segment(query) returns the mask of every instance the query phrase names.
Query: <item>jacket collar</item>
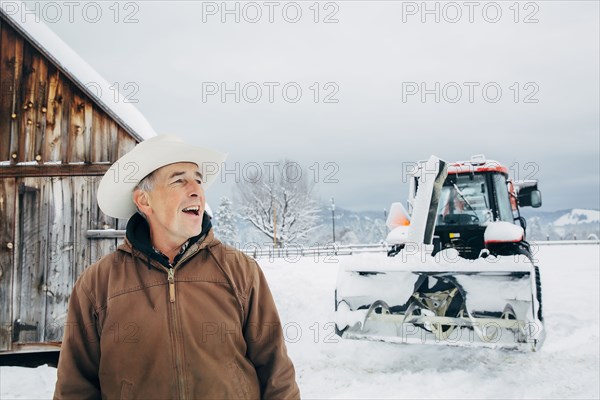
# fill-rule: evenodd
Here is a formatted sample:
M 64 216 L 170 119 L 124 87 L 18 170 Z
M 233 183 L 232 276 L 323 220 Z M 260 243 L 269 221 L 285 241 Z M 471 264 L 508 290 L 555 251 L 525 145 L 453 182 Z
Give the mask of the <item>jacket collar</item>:
M 169 269 L 171 266 L 167 257 L 153 248 L 150 238 L 150 228 L 148 222 L 140 214 L 136 213 L 129 220 L 127 224 L 125 242 L 119 248 L 119 249 L 144 258 L 148 261 L 152 260 Z M 213 233 L 211 219 L 208 214 L 204 211 L 201 233 L 198 235 L 190 238 L 186 244 L 184 250 L 175 257 L 173 265 L 175 265 L 188 254 L 196 252 L 202 248 L 214 245 L 216 241 Z

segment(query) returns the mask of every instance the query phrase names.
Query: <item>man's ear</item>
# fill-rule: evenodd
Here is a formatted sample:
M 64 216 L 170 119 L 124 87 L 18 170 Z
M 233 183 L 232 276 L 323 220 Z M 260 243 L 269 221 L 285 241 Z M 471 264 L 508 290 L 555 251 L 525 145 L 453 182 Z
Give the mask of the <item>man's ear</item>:
M 150 214 L 152 209 L 150 205 L 150 200 L 149 195 L 147 192 L 138 189 L 134 191 L 133 195 L 133 199 L 134 203 L 140 211 L 146 215 Z

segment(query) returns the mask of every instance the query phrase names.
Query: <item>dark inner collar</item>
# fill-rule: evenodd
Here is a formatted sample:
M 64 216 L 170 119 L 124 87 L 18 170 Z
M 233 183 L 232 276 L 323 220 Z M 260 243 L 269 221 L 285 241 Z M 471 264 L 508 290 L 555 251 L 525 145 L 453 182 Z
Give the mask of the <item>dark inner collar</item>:
M 126 236 L 131 245 L 146 256 L 159 262 L 167 268 L 171 267 L 168 257 L 160 252 L 155 250 L 150 239 L 150 228 L 146 219 L 136 212 L 128 221 L 126 229 Z M 193 245 L 206 235 L 212 226 L 211 218 L 205 211 L 203 216 L 201 233 L 199 235 L 189 238 L 175 258 L 173 264 L 176 264 L 189 246 Z

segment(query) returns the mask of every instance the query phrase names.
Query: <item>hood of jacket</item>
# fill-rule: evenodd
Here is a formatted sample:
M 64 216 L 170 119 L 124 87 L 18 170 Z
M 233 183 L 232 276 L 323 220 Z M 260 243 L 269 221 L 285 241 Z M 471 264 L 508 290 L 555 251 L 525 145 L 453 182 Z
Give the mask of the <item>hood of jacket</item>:
M 167 268 L 171 267 L 168 257 L 154 249 L 151 242 L 150 233 L 150 227 L 146 219 L 137 212 L 129 219 L 126 229 L 126 239 L 124 245 L 119 249 L 131 252 L 137 251 L 137 257 L 145 258 L 150 268 L 149 260 L 153 260 Z M 180 252 L 175 258 L 173 264 L 177 264 L 190 249 L 199 250 L 203 244 L 208 245 L 217 243 L 210 243 L 215 240 L 211 230 L 212 224 L 210 216 L 204 211 L 201 232 L 199 235 L 189 238 Z

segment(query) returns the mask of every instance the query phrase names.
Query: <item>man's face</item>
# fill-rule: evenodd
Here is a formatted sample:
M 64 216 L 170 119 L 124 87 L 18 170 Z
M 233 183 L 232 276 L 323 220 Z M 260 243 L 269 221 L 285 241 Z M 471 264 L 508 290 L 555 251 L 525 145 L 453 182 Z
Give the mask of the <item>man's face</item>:
M 146 198 L 141 200 L 142 205 L 140 209 L 146 216 L 150 226 L 153 244 L 157 246 L 165 246 L 170 248 L 179 246 L 191 237 L 198 235 L 201 231 L 203 214 L 205 207 L 205 199 L 201 181 L 202 177 L 196 164 L 192 163 L 176 163 L 162 167 L 154 172 L 154 186 L 152 191 L 147 194 Z

